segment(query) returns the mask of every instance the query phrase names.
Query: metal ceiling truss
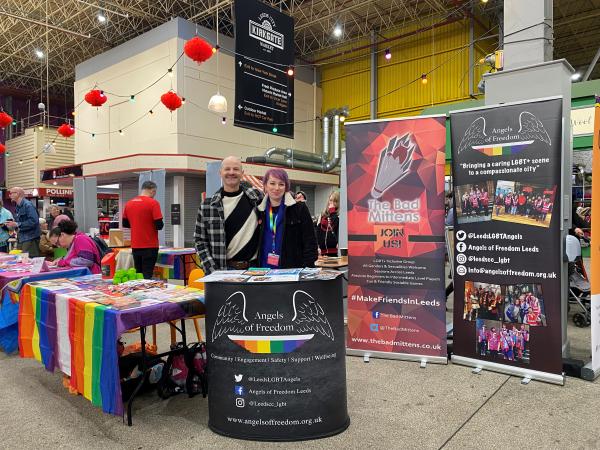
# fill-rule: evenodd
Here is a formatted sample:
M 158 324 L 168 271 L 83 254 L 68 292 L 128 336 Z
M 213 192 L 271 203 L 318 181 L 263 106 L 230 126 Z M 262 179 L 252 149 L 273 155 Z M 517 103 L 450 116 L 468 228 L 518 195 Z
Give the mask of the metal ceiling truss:
M 75 65 L 179 16 L 211 29 L 216 29 L 216 12 L 219 11 L 219 31 L 226 35 L 234 36 L 233 0 L 1 0 L 0 12 L 0 87 L 19 89 L 35 93 L 41 90 L 40 76 L 46 77 L 46 58 L 48 62 L 49 88 L 54 95 L 72 95 Z M 468 15 L 473 7 L 477 16 L 486 16 L 494 24 L 501 16 L 502 0 L 490 0 L 485 6 L 478 0 L 261 0 L 295 18 L 296 56 L 309 62 L 325 51 L 368 37 L 373 29 L 381 34 L 411 23 L 429 24 L 436 16 L 441 18 L 459 14 Z M 590 62 L 598 48 L 597 21 L 600 16 L 600 0 L 555 0 L 555 57 L 567 57 L 581 67 Z M 332 30 L 337 25 L 343 29 L 342 37 L 333 37 Z M 108 20 L 101 24 L 96 17 L 101 10 Z M 42 50 L 46 56 L 40 60 L 35 54 L 36 49 Z M 591 78 L 598 77 L 598 67 Z

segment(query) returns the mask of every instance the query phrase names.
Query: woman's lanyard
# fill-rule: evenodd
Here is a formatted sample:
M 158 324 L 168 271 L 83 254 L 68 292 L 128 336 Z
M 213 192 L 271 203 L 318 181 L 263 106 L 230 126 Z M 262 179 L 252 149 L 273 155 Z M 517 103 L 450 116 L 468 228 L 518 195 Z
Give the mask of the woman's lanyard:
M 276 240 L 277 222 L 279 214 L 280 209 L 280 207 L 275 215 L 273 212 L 273 206 L 270 206 L 269 213 L 269 224 L 270 230 L 272 234 L 272 253 L 275 253 L 276 247 Z

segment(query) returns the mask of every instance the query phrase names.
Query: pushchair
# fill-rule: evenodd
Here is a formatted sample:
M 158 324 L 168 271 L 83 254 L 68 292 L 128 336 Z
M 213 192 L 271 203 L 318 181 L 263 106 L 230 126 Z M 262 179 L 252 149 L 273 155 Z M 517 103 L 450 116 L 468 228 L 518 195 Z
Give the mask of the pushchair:
M 581 254 L 581 244 L 579 238 L 569 235 L 566 238 L 566 253 L 568 260 L 569 290 L 569 305 L 578 305 L 581 310 L 573 315 L 573 322 L 578 327 L 585 327 L 590 325 L 591 317 L 591 289 L 589 280 L 583 262 Z M 589 238 L 580 238 L 588 242 Z

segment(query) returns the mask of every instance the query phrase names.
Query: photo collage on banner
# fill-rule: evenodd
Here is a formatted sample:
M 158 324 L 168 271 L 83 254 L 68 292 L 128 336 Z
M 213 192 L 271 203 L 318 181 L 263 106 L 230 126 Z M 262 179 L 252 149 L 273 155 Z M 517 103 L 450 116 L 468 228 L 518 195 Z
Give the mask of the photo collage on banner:
M 455 215 L 454 288 L 454 355 L 520 367 L 553 374 L 562 374 L 560 206 L 562 127 L 562 99 L 554 98 L 526 103 L 510 104 L 451 113 L 452 151 Z
M 446 135 L 444 115 L 428 117 L 346 123 L 346 139 L 348 214 L 348 256 L 349 260 L 348 303 L 348 329 L 347 346 L 350 353 L 362 353 L 379 352 L 392 354 L 428 357 L 447 360 L 445 313 L 444 256 L 444 174 Z

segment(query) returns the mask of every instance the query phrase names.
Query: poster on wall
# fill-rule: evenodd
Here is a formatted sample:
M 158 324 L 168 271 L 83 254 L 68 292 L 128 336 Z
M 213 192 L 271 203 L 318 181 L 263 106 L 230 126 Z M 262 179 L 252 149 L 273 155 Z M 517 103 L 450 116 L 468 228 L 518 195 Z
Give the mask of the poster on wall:
M 591 312 L 592 370 L 595 372 L 600 371 L 600 263 L 600 228 L 600 183 L 592 183 L 592 210 L 591 233 L 592 239 L 591 252 Z M 595 105 L 592 167 L 600 167 L 600 97 L 596 95 Z
M 561 161 L 562 139 L 562 97 L 536 101 L 487 107 L 464 111 L 451 112 L 452 156 L 455 215 L 454 284 L 454 362 L 486 367 L 552 382 L 563 383 L 562 369 L 561 304 Z
M 294 130 L 294 77 L 288 75 L 288 70 L 294 63 L 294 42 L 293 38 L 294 22 L 293 18 L 257 0 L 235 1 L 235 46 L 236 50 L 235 61 L 235 104 L 234 125 L 259 131 L 293 138 Z
M 437 362 L 447 362 L 444 271 L 444 176 L 446 133 L 444 116 L 425 117 L 346 123 L 346 138 L 348 217 L 348 320 L 347 353 L 352 354 Z

